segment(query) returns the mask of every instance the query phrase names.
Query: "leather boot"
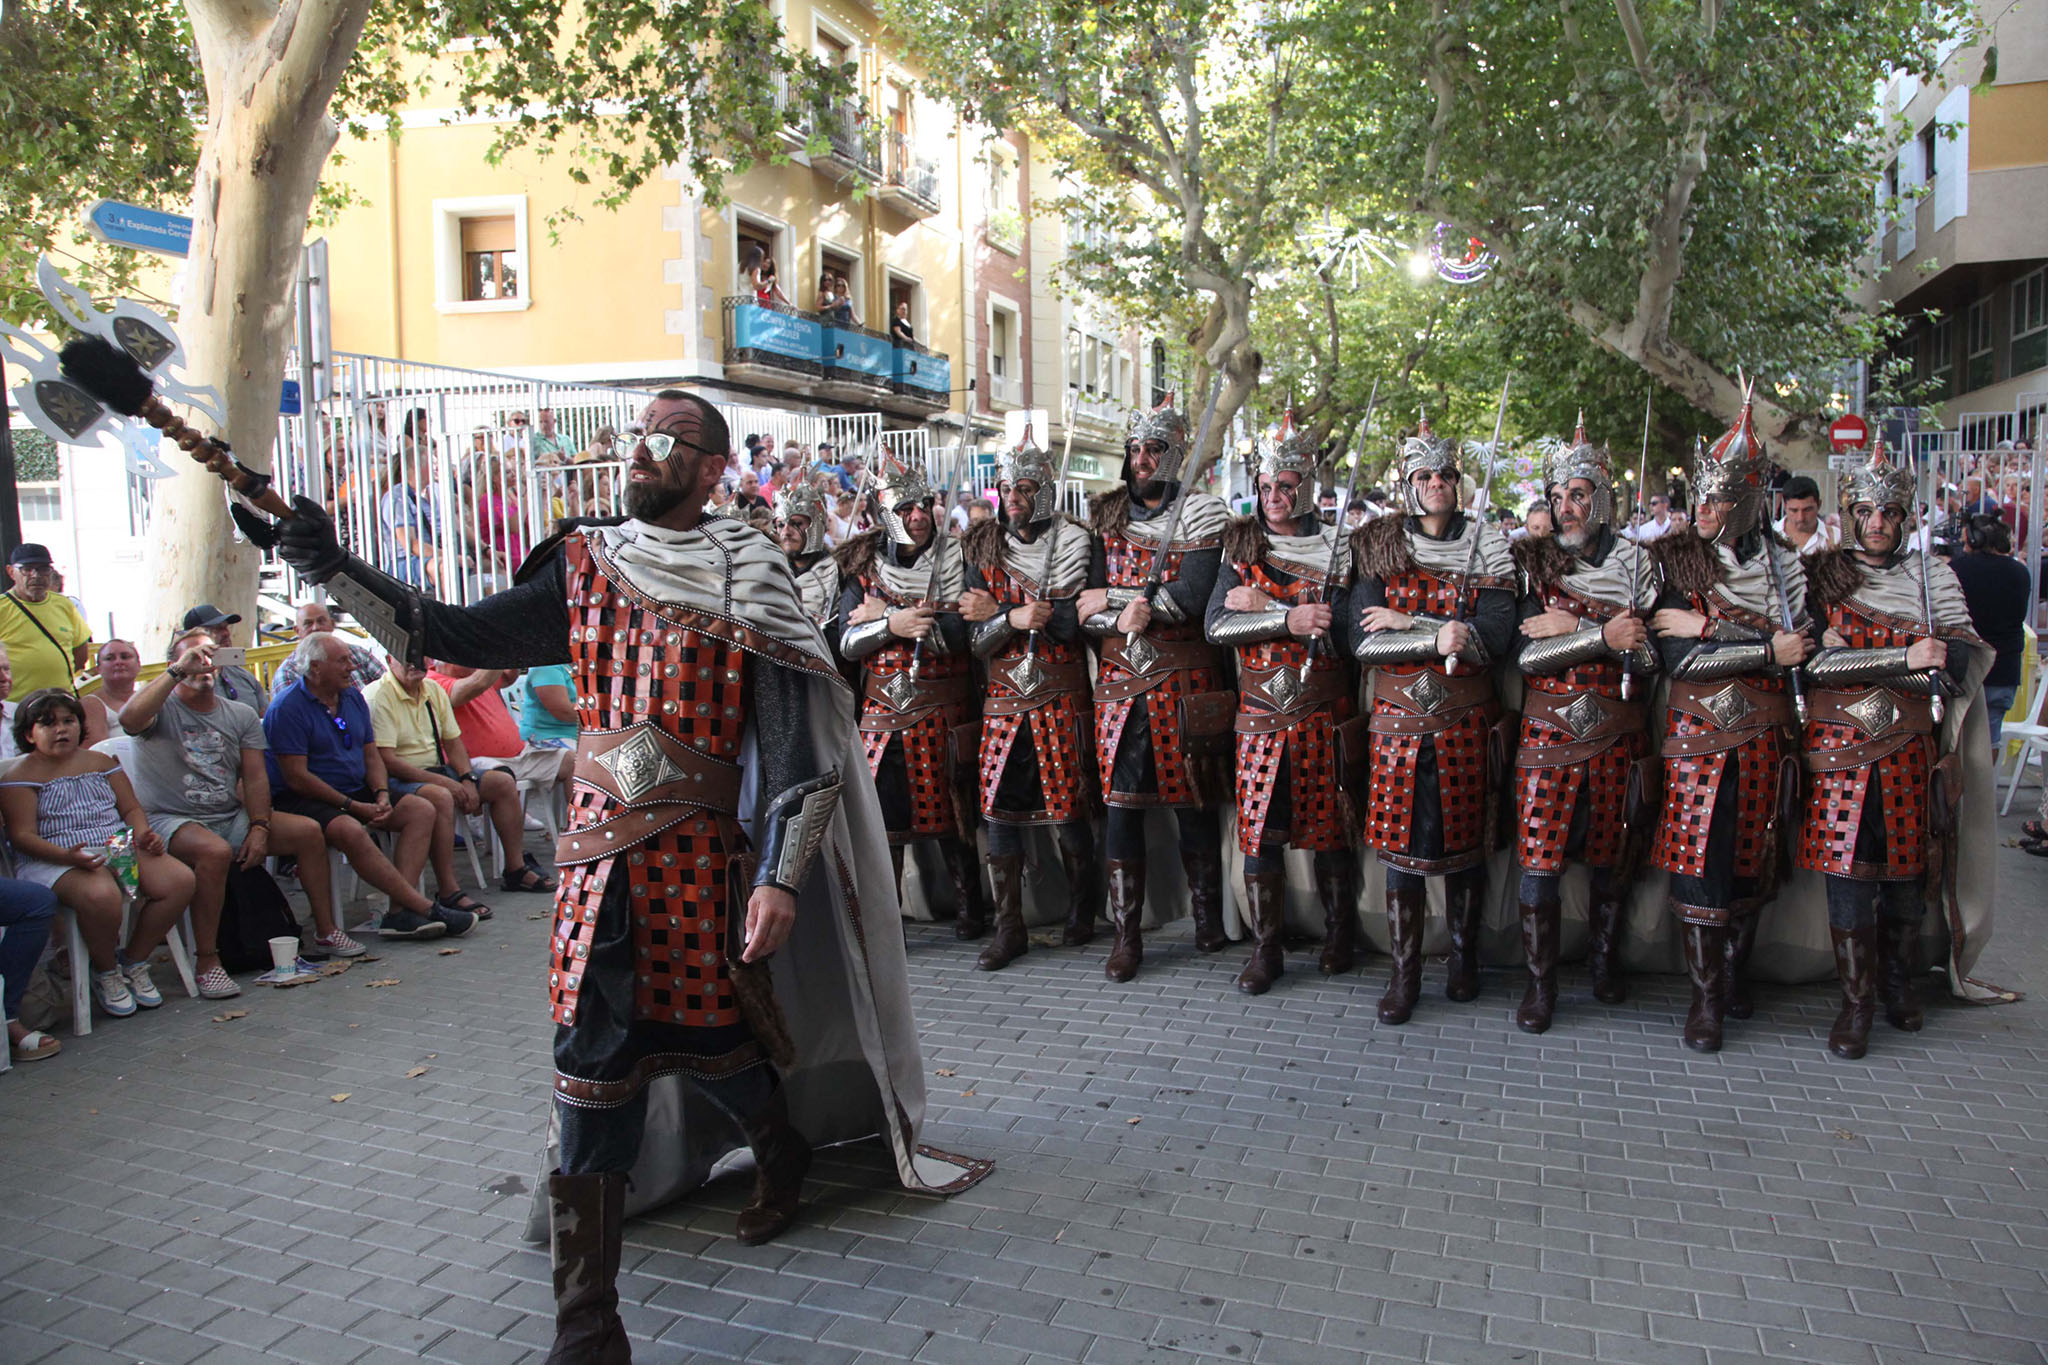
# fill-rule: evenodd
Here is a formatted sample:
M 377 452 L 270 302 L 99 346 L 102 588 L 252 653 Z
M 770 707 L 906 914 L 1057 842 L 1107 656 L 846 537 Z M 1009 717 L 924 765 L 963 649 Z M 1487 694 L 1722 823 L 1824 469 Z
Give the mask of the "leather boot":
M 1596 875 L 1589 907 L 1588 969 L 1595 998 L 1603 1004 L 1620 1004 L 1627 996 L 1620 962 L 1620 951 L 1623 928 L 1624 900 L 1606 887 L 1603 879 Z
M 1144 910 L 1146 874 L 1144 862 L 1111 860 L 1106 863 L 1109 913 L 1114 927 L 1114 938 L 1111 951 L 1104 968 L 1106 978 L 1117 983 L 1127 982 L 1134 977 L 1142 960 L 1142 940 L 1141 923 Z
M 980 938 L 988 929 L 989 907 L 975 856 L 963 840 L 947 838 L 939 841 L 940 851 L 953 889 L 957 912 L 955 931 L 957 939 L 969 941 Z
M 1284 931 L 1285 871 L 1269 871 L 1246 875 L 1247 910 L 1255 938 L 1249 959 L 1237 979 L 1237 988 L 1250 995 L 1265 994 L 1284 971 L 1283 935 Z
M 572 1175 L 550 1174 L 548 1178 L 552 1272 L 558 1331 L 546 1365 L 630 1365 L 631 1353 L 627 1334 L 618 1315 L 616 1282 L 621 1260 L 625 1172 Z
M 1699 1052 L 1715 1052 L 1721 1050 L 1723 1022 L 1726 1010 L 1728 973 L 1728 929 L 1682 922 L 1680 926 L 1687 970 L 1692 986 L 1692 1002 L 1684 1027 L 1683 1040 L 1686 1047 Z
M 788 1228 L 798 1211 L 803 1181 L 813 1158 L 810 1144 L 790 1122 L 784 1093 L 780 1085 L 758 1113 L 741 1122 L 742 1131 L 755 1157 L 757 1172 L 750 1202 L 738 1213 L 734 1232 L 741 1243 L 754 1246 L 769 1241 Z
M 1191 911 L 1195 928 L 1194 943 L 1201 953 L 1214 953 L 1223 949 L 1229 942 L 1222 923 L 1222 863 L 1220 851 L 1212 846 L 1199 852 L 1182 851 L 1182 859 L 1189 886 Z
M 1845 931 L 1830 925 L 1830 935 L 1844 1000 L 1828 1039 L 1829 1052 L 1839 1057 L 1854 1061 L 1865 1056 L 1876 1009 L 1878 944 L 1879 930 L 1874 926 Z
M 1346 850 L 1335 853 L 1315 854 L 1315 873 L 1319 898 L 1324 912 L 1325 936 L 1318 960 L 1319 971 L 1326 976 L 1351 972 L 1356 960 L 1357 921 L 1355 856 Z
M 1419 996 L 1422 963 L 1425 893 L 1421 887 L 1407 889 L 1387 889 L 1385 897 L 1392 961 L 1389 984 L 1378 1006 L 1378 1019 L 1389 1025 L 1405 1024 L 1411 1017 Z
M 1924 1026 L 1924 1012 L 1915 990 L 1920 944 L 1919 924 L 1913 920 L 1888 918 L 1881 921 L 1877 933 L 1879 960 L 1878 988 L 1886 1019 L 1890 1026 L 1901 1031 L 1916 1032 Z
M 1747 971 L 1762 912 L 1762 902 L 1752 899 L 1741 899 L 1731 903 L 1726 950 L 1729 964 L 1726 1016 L 1745 1021 L 1754 1014 L 1754 998 Z
M 1101 865 L 1098 859 L 1092 828 L 1085 820 L 1059 826 L 1057 836 L 1061 865 L 1069 890 L 1069 906 L 1061 941 L 1065 946 L 1083 946 L 1093 941 L 1098 912 L 1102 899 Z
M 1561 907 L 1556 879 L 1544 878 L 1545 890 L 1533 898 L 1523 898 L 1519 905 L 1521 936 L 1530 979 L 1516 1017 L 1517 1026 L 1524 1032 L 1539 1034 L 1546 1032 L 1551 1025 L 1557 1000 L 1557 971 L 1561 932 Z
M 1447 916 L 1452 945 L 1448 965 L 1446 997 L 1455 1002 L 1468 1002 L 1477 998 L 1480 992 L 1478 968 L 1478 939 L 1484 898 L 1485 882 L 1483 876 L 1461 875 L 1448 880 L 1446 891 Z
M 995 934 L 981 950 L 975 965 L 978 970 L 989 971 L 999 970 L 1027 952 L 1028 941 L 1021 910 L 1022 857 L 1016 853 L 990 856 L 989 871 L 995 894 Z

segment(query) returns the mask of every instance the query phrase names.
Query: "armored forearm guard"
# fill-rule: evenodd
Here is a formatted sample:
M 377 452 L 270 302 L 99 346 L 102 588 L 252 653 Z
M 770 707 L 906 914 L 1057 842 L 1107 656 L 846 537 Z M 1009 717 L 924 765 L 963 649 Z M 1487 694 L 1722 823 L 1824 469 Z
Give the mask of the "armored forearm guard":
M 1696 646 L 1675 668 L 1672 676 L 1679 681 L 1698 682 L 1712 681 L 1761 671 L 1776 662 L 1771 645 L 1766 640 L 1746 643 L 1709 643 Z
M 1287 626 L 1288 610 L 1274 607 L 1256 611 L 1222 611 L 1207 633 L 1211 643 L 1231 647 L 1282 638 L 1289 634 Z
M 840 776 L 836 768 L 784 791 L 773 800 L 762 818 L 760 863 L 755 878 L 755 885 L 771 885 L 795 894 L 804 885 L 839 804 L 842 789 Z
M 847 626 L 840 639 L 840 653 L 848 659 L 860 659 L 876 653 L 892 640 L 887 616 L 875 620 Z

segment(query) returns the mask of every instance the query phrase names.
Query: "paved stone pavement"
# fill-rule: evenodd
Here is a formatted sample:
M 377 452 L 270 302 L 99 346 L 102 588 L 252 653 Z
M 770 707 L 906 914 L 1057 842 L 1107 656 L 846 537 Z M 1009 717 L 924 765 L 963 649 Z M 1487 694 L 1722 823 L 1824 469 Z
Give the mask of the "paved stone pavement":
M 933 1140 L 999 1161 L 988 1182 L 948 1203 L 900 1193 L 875 1145 L 825 1154 L 800 1226 L 774 1246 L 746 1249 L 728 1235 L 745 1182 L 733 1177 L 629 1231 L 622 1288 L 641 1361 L 952 1362 L 1179 1360 L 1517 1362 L 2042 1362 L 2048 1333 L 2047 864 L 2005 850 L 2000 930 L 1985 974 L 2036 996 L 1997 1010 L 1939 1004 L 1917 1037 L 1879 1027 L 1863 1064 L 1824 1055 L 1832 991 L 1773 989 L 1717 1058 L 1678 1048 L 1679 981 L 1640 981 L 1626 1006 L 1599 1008 L 1572 972 L 1558 1028 L 1539 1040 L 1516 1033 L 1509 1017 L 1520 983 L 1492 972 L 1479 1007 L 1427 1003 L 1408 1028 L 1381 1029 L 1371 1017 L 1384 962 L 1332 985 L 1298 952 L 1282 989 L 1253 1002 L 1231 989 L 1239 953 L 1206 959 L 1169 934 L 1131 988 L 1104 987 L 1103 950 L 1040 952 L 992 977 L 939 930 L 912 931 L 912 976 L 931 1075 Z M 499 917 L 456 945 L 401 945 L 333 980 L 216 1005 L 176 997 L 157 1015 L 105 1023 L 58 1058 L 0 1078 L 0 1361 L 537 1362 L 551 1334 L 547 1259 L 518 1236 L 529 1206 L 548 1077 L 541 976 L 545 900 L 499 895 Z

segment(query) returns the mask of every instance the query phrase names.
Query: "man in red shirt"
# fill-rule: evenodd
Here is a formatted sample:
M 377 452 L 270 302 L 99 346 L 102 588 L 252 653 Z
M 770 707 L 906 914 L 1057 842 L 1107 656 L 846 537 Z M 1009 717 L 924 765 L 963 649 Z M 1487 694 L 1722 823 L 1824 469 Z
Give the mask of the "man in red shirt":
M 523 849 L 524 819 L 515 784 L 542 777 L 551 780 L 566 776 L 575 756 L 572 751 L 548 749 L 529 753 L 500 691 L 516 674 L 506 670 L 476 669 L 429 659 L 428 678 L 448 692 L 462 737 L 477 770 L 503 770 L 516 781 L 506 785 L 503 778 L 487 779 L 489 787 L 480 783 L 474 795 L 487 810 L 508 858 L 502 884 L 507 891 L 552 891 L 556 885 L 530 854 L 521 853 L 521 866 L 511 866 L 513 851 Z

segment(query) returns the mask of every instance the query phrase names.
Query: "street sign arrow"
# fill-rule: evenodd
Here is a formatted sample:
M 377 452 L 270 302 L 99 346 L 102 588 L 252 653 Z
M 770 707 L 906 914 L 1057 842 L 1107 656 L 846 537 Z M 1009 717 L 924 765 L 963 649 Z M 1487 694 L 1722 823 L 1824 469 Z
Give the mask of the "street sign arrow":
M 87 227 L 92 236 L 105 243 L 177 257 L 189 255 L 193 224 L 191 217 L 109 199 L 99 199 L 86 211 Z

